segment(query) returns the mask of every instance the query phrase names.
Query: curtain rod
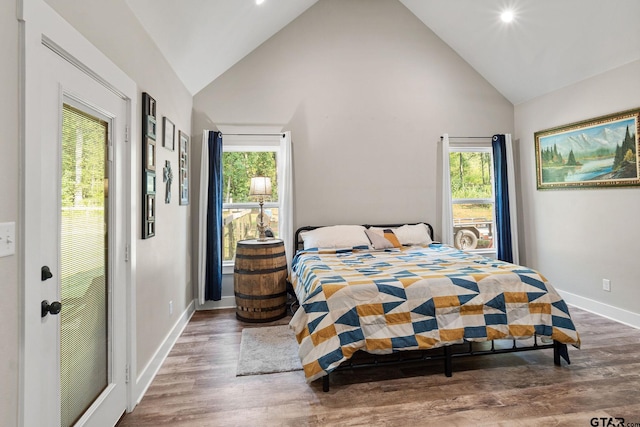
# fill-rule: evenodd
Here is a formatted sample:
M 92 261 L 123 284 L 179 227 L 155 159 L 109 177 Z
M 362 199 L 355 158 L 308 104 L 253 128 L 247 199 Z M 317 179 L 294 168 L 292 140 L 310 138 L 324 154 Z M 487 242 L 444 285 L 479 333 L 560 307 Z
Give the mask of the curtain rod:
M 450 139 L 491 139 L 494 137 L 492 136 L 449 136 Z M 443 139 L 443 136 L 441 136 L 440 139 Z
M 285 133 L 253 133 L 243 134 L 227 133 L 221 132 L 224 138 L 225 134 L 227 136 L 278 136 L 285 137 Z

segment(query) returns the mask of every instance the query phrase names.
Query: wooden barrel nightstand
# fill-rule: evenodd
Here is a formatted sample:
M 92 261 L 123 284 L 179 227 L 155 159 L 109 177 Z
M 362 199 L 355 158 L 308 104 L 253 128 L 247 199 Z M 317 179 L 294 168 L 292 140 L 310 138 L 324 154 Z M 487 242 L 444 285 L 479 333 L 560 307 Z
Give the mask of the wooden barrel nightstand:
M 286 289 L 287 267 L 284 242 L 278 239 L 272 239 L 264 241 L 254 240 L 242 240 L 237 243 L 234 272 L 234 289 L 236 304 L 236 316 L 238 320 L 249 322 L 269 322 L 285 317 L 287 297 Z

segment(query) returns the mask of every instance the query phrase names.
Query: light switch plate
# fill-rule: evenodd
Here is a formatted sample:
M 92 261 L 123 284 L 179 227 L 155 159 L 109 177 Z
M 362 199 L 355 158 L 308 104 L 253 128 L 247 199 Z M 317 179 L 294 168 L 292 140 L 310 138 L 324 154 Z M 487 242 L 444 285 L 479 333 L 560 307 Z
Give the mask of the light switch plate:
M 6 223 L 0 223 L 0 257 L 10 256 L 15 254 L 15 222 L 10 222 Z

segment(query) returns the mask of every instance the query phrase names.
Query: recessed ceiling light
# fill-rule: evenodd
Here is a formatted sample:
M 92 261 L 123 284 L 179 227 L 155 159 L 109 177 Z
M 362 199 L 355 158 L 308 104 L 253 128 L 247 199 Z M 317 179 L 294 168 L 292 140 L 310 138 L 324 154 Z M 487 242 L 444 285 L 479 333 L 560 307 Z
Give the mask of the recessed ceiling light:
M 505 10 L 501 15 L 501 19 L 502 21 L 507 23 L 511 22 L 514 18 L 514 14 L 513 13 L 511 10 Z
M 256 4 L 259 5 L 263 3 L 264 3 L 265 0 L 256 0 Z

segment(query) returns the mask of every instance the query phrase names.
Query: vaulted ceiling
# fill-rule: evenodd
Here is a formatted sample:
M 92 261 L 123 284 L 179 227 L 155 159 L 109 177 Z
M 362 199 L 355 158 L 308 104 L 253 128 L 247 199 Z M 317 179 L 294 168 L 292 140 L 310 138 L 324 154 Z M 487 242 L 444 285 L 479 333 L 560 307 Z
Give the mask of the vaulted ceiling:
M 510 101 L 517 104 L 628 63 L 640 59 L 640 0 L 387 0 L 401 2 Z M 255 0 L 125 0 L 190 92 L 197 93 L 257 47 L 315 4 L 317 0 L 266 0 L 258 5 Z M 514 20 L 508 24 L 500 20 L 500 15 L 507 7 L 514 12 Z M 362 7 L 374 7 L 376 3 L 360 0 Z

